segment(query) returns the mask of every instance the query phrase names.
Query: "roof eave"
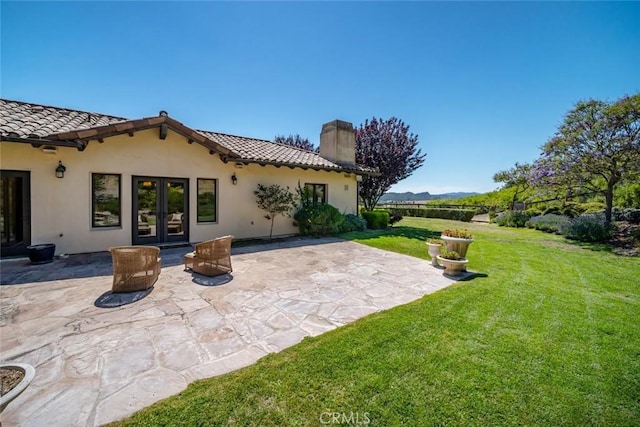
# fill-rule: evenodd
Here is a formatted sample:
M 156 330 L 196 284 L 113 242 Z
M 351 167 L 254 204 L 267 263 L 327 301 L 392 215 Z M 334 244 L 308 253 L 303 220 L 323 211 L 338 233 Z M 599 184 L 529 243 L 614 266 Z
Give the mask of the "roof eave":
M 72 140 L 52 140 L 44 138 L 22 137 L 16 137 L 8 135 L 0 136 L 0 141 L 12 142 L 21 143 L 31 144 L 34 148 L 38 148 L 46 145 L 49 146 L 62 147 L 75 148 L 82 152 L 86 147 L 87 143 L 86 141 Z
M 116 123 L 108 125 L 79 130 L 53 134 L 40 138 L 14 136 L 10 135 L 0 137 L 2 141 L 28 143 L 37 148 L 46 145 L 61 147 L 70 147 L 83 151 L 91 140 L 101 141 L 105 138 L 155 128 L 159 128 L 164 124 L 173 131 L 188 139 L 189 142 L 196 142 L 209 150 L 210 154 L 217 153 L 228 157 L 232 156 L 237 157 L 236 153 L 192 129 L 185 126 L 176 120 L 169 117 L 151 117 Z
M 227 161 L 248 164 L 257 164 L 261 166 L 271 166 L 280 167 L 299 168 L 305 170 L 312 169 L 310 170 L 344 173 L 353 173 L 357 175 L 372 176 L 378 176 L 381 174 L 376 171 L 370 171 L 357 168 L 357 165 L 350 167 L 346 165 L 336 165 L 335 167 L 331 167 L 318 165 L 312 165 L 299 163 L 285 162 L 272 161 L 260 159 L 253 159 L 238 157 L 229 157 Z
M 177 120 L 164 116 L 160 116 L 126 121 L 98 127 L 49 135 L 50 140 L 68 141 L 85 140 L 83 141 L 97 140 L 101 140 L 108 137 L 155 128 L 160 128 L 164 123 L 170 129 L 186 138 L 192 142 L 196 142 L 213 152 L 228 156 L 237 156 L 237 154 L 225 147 L 177 121 Z

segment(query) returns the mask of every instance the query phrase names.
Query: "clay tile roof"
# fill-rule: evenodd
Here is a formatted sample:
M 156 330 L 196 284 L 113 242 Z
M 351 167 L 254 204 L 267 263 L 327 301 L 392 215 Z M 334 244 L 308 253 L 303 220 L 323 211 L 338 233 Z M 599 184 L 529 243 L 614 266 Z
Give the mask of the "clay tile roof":
M 89 140 L 107 135 L 156 126 L 166 122 L 184 136 L 194 139 L 203 145 L 218 152 L 228 160 L 241 162 L 280 165 L 285 166 L 373 174 L 377 174 L 374 169 L 359 165 L 342 165 L 329 161 L 316 153 L 265 140 L 192 129 L 168 117 L 156 117 L 131 120 L 127 118 L 0 99 L 0 138 L 21 141 L 67 144 L 83 150 Z
M 126 121 L 126 118 L 112 116 L 101 114 L 80 111 L 0 99 L 0 136 L 7 136 L 10 132 L 21 138 L 45 138 L 53 134 L 81 130 Z
M 339 170 L 349 169 L 354 171 L 358 170 L 355 165 L 351 165 L 350 169 L 346 166 L 337 164 L 322 157 L 317 153 L 265 140 L 225 134 L 200 130 L 199 132 L 208 138 L 228 148 L 239 155 L 239 157 L 231 160 L 246 161 L 269 164 L 277 164 L 318 169 Z

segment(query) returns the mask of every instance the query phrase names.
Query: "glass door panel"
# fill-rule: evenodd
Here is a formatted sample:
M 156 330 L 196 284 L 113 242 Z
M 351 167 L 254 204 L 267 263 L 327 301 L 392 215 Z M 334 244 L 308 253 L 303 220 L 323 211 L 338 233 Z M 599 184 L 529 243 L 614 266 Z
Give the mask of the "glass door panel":
M 155 179 L 145 179 L 137 181 L 135 189 L 137 198 L 137 202 L 135 207 L 137 210 L 137 223 L 136 234 L 139 239 L 156 242 L 158 234 L 157 226 L 158 212 L 159 214 L 158 186 L 159 182 Z
M 134 191 L 133 198 L 134 218 L 133 231 L 133 244 L 149 244 L 171 242 L 188 241 L 188 179 L 155 177 L 134 177 L 133 182 Z
M 26 248 L 30 243 L 30 176 L 29 172 L 14 171 L 2 171 L 0 178 L 0 230 L 1 256 L 14 256 L 26 254 Z
M 185 182 L 174 180 L 168 180 L 166 188 L 167 192 L 167 212 L 168 212 L 166 224 L 167 228 L 166 230 L 167 236 L 175 237 L 176 236 L 184 236 L 185 232 L 185 224 L 184 220 L 185 214 Z

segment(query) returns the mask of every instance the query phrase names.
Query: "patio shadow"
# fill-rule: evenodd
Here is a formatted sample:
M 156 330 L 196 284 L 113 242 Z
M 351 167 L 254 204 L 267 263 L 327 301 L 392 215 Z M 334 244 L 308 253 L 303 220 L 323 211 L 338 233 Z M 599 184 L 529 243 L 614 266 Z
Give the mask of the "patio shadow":
M 149 295 L 153 289 L 153 287 L 145 290 L 123 293 L 113 293 L 112 291 L 108 291 L 101 295 L 94 303 L 95 306 L 99 308 L 114 308 L 133 303 L 142 299 Z
M 229 273 L 213 277 L 206 276 L 196 273 L 192 273 L 193 278 L 192 282 L 202 286 L 218 286 L 223 285 L 232 281 L 234 277 Z
M 361 240 L 376 239 L 382 236 L 388 236 L 401 237 L 423 241 L 425 241 L 430 238 L 439 238 L 441 235 L 441 231 L 434 231 L 426 229 L 406 226 L 394 226 L 384 229 L 368 230 L 360 232 L 348 232 L 342 236 L 349 240 L 356 239 Z
M 13 285 L 46 282 L 58 280 L 85 278 L 100 276 L 109 276 L 113 275 L 111 256 L 109 252 L 93 252 L 95 253 L 72 254 L 62 258 L 58 257 L 52 263 L 40 265 L 30 265 L 28 258 L 3 260 L 1 267 L 2 272 L 0 285 Z M 345 240 L 340 238 L 330 237 L 317 238 L 301 236 L 292 236 L 284 238 L 275 239 L 271 242 L 259 239 L 234 242 L 232 246 L 232 255 L 247 254 L 282 249 L 335 243 Z M 193 251 L 192 246 L 161 249 L 162 268 L 184 265 L 183 257 L 187 253 Z M 203 286 L 214 286 L 205 284 Z

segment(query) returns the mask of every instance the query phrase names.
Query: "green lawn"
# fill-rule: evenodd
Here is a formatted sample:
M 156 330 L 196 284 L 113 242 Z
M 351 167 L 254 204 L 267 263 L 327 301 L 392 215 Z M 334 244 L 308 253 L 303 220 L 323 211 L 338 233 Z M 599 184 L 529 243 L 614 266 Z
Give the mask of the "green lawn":
M 445 228 L 469 228 L 477 239 L 468 249 L 469 269 L 482 273 L 480 277 L 453 286 L 409 304 L 378 313 L 260 360 L 256 365 L 222 376 L 193 383 L 182 393 L 135 414 L 121 425 L 322 425 L 338 412 L 338 421 L 383 426 L 406 425 L 513 425 L 640 426 L 640 259 L 619 257 L 599 248 L 569 244 L 564 238 L 531 230 L 504 229 L 482 224 L 465 224 L 442 220 L 407 218 L 390 231 L 354 233 L 344 236 L 360 243 L 428 259 L 425 238 L 437 235 Z

